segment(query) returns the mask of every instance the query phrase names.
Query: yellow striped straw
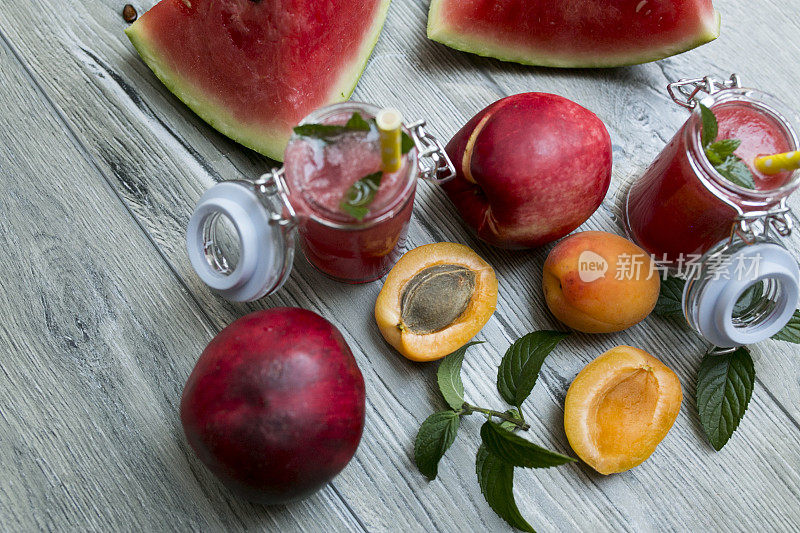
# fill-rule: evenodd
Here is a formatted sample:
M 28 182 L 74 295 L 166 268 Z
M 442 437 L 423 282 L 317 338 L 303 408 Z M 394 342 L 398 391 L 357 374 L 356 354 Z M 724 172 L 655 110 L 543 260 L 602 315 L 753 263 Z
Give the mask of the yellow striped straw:
M 402 114 L 398 110 L 391 108 L 384 108 L 376 115 L 376 122 L 379 130 L 382 162 L 382 168 L 384 172 L 392 173 L 400 169 L 402 161 L 401 144 Z
M 756 157 L 754 161 L 755 168 L 760 172 L 768 175 L 773 174 L 777 174 L 781 172 L 800 169 L 800 151 L 794 151 L 783 153 Z

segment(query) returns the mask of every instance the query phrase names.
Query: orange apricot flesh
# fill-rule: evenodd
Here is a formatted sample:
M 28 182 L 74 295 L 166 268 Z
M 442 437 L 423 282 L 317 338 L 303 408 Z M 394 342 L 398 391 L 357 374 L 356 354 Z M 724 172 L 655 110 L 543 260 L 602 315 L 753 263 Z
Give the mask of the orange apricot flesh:
M 564 415 L 565 432 L 572 448 L 581 459 L 601 474 L 619 473 L 639 465 L 652 454 L 671 428 L 679 412 L 682 399 L 682 392 L 679 380 L 673 371 L 656 358 L 642 350 L 628 346 L 618 346 L 604 353 L 588 364 L 577 376 L 571 385 L 566 396 Z
M 405 253 L 389 273 L 376 301 L 375 318 L 383 337 L 406 358 L 416 361 L 429 361 L 442 358 L 464 345 L 481 330 L 494 312 L 497 302 L 498 283 L 493 268 L 467 246 L 454 243 L 435 243 L 421 246 Z M 432 313 L 420 308 L 427 305 L 436 306 Z

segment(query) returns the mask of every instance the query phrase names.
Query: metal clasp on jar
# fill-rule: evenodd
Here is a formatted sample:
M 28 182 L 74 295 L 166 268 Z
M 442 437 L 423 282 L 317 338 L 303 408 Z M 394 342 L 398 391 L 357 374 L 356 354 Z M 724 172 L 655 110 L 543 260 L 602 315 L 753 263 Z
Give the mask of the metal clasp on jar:
M 689 109 L 694 109 L 703 96 L 699 97 L 700 93 L 705 93 L 705 95 L 711 95 L 721 90 L 741 87 L 741 82 L 738 74 L 733 73 L 728 80 L 720 81 L 711 76 L 706 76 L 701 78 L 681 79 L 676 82 L 668 84 L 667 89 L 670 96 L 674 102 L 683 107 Z
M 274 168 L 270 171 L 262 175 L 253 182 L 254 189 L 258 197 L 264 201 L 268 202 L 269 219 L 271 224 L 276 224 L 287 229 L 291 229 L 296 225 L 297 221 L 296 213 L 289 200 L 288 189 L 284 177 L 284 167 Z
M 407 126 L 413 140 L 418 151 L 418 163 L 420 171 L 420 176 L 425 179 L 442 183 L 452 180 L 456 175 L 456 171 L 441 142 L 426 130 L 426 120 L 420 120 Z
M 765 237 L 772 229 L 781 237 L 789 237 L 794 226 L 792 210 L 786 205 L 786 197 L 777 204 L 768 210 L 744 211 L 739 206 L 734 206 L 738 213 L 732 228 L 728 245 L 732 244 L 736 236 L 746 243 L 751 244 L 761 237 Z

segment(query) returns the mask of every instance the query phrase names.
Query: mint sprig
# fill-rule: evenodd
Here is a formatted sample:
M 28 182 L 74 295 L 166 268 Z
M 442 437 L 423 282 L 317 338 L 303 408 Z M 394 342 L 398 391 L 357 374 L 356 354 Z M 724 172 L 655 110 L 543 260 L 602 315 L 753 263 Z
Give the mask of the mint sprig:
M 716 141 L 719 129 L 717 120 L 712 110 L 700 103 L 702 125 L 701 142 L 706 156 L 714 168 L 724 177 L 733 183 L 745 188 L 754 189 L 755 184 L 752 172 L 742 159 L 735 155 L 734 151 L 741 145 L 741 141 L 736 139 L 727 139 Z
M 340 205 L 341 210 L 361 222 L 369 211 L 369 206 L 374 200 L 381 183 L 382 177 L 382 172 L 378 171 L 362 178 L 353 184 L 345 193 Z
M 526 431 L 530 428 L 518 408 L 499 411 L 473 405 L 465 401 L 461 370 L 466 350 L 478 342 L 472 342 L 457 350 L 442 360 L 437 371 L 437 381 L 441 393 L 451 410 L 437 412 L 427 418 L 422 424 L 415 440 L 414 459 L 421 473 L 432 480 L 436 477 L 440 460 L 455 438 L 461 416 L 482 412 L 488 419 L 481 429 L 482 442 L 476 455 L 476 471 L 481 491 L 490 507 L 511 526 L 529 532 L 535 531 L 521 514 L 516 504 L 513 493 L 514 467 L 546 468 L 572 462 L 572 458 L 543 448 L 515 434 L 516 430 Z M 503 358 L 498 374 L 498 389 L 505 400 L 518 407 L 530 394 L 546 357 L 567 334 L 553 331 L 539 331 L 523 336 L 510 347 Z

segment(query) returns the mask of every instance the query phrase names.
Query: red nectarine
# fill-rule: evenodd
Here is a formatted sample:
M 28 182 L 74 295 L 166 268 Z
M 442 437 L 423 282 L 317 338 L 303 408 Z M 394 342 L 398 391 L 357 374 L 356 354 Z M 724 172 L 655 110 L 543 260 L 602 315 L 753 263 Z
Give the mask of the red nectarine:
M 362 434 L 365 410 L 365 391 L 363 377 L 349 348 L 340 332 L 325 319 L 310 311 L 297 308 L 275 308 L 249 314 L 229 325 L 210 342 L 198 361 L 185 386 L 180 407 L 181 419 L 188 441 L 203 463 L 229 488 L 253 501 L 270 504 L 283 503 L 310 495 L 338 474 L 354 455 Z
M 448 143 L 446 150 L 457 170 L 457 178 L 442 185 L 466 223 L 487 243 L 506 248 L 525 248 L 539 246 L 560 238 L 580 226 L 600 205 L 610 185 L 612 158 L 610 137 L 602 121 L 593 113 L 574 102 L 556 95 L 543 93 L 522 93 L 504 98 L 487 107 L 470 120 Z

